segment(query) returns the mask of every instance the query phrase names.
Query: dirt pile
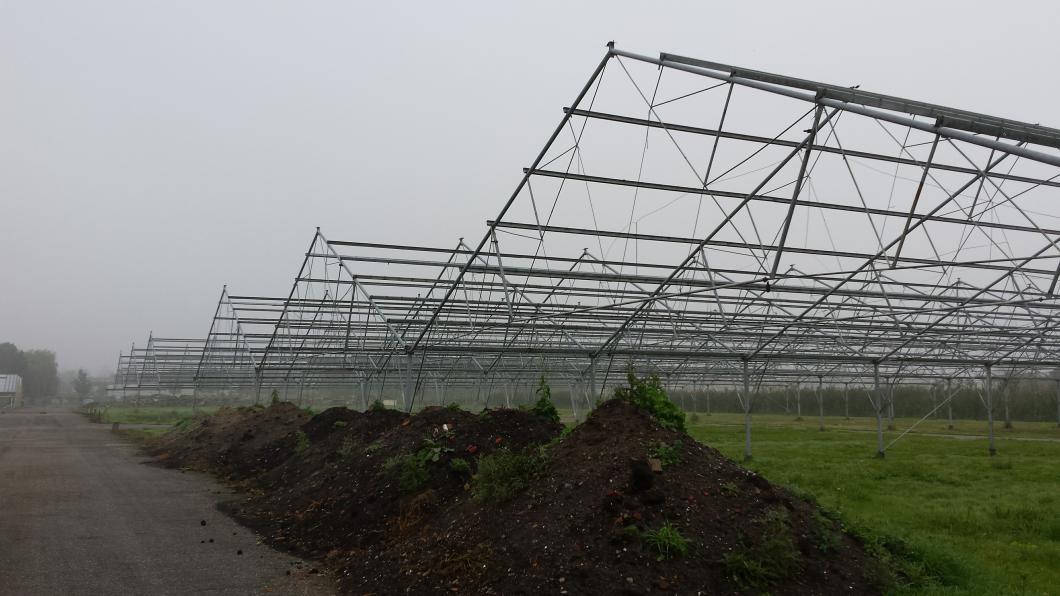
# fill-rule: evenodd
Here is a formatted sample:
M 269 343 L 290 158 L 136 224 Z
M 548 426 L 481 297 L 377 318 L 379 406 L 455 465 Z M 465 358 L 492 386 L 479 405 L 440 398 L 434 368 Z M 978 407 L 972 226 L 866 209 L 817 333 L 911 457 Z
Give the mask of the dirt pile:
M 352 594 L 630 594 L 868 594 L 880 592 L 875 581 L 887 573 L 857 542 L 811 505 L 677 431 L 661 427 L 649 416 L 627 402 L 612 400 L 599 406 L 586 421 L 561 439 L 559 424 L 521 410 L 492 410 L 478 415 L 454 409 L 430 408 L 412 416 L 388 410 L 359 412 L 334 407 L 311 418 L 289 404 L 225 411 L 168 437 L 159 454 L 170 465 L 191 465 L 244 481 L 249 496 L 222 507 L 278 547 L 323 559 L 337 574 L 345 591 Z
M 509 502 L 490 506 L 458 493 L 444 509 L 414 530 L 348 553 L 341 563 L 344 586 L 350 593 L 595 594 L 727 594 L 768 592 L 772 594 L 874 594 L 877 563 L 833 521 L 823 517 L 815 508 L 681 433 L 663 428 L 631 405 L 614 399 L 602 405 L 567 437 L 547 449 L 545 470 L 527 491 Z
M 490 410 L 478 415 L 457 409 L 430 407 L 411 417 L 393 410 L 354 411 L 335 407 L 311 417 L 288 403 L 263 408 L 226 409 L 165 438 L 155 453 L 166 465 L 208 470 L 230 480 L 244 480 L 248 498 L 224 504 L 222 508 L 278 546 L 302 555 L 319 557 L 371 544 L 407 530 L 467 489 L 479 457 L 501 448 L 517 452 L 547 442 L 559 435 L 562 426 L 522 410 Z
M 161 438 L 153 452 L 157 459 L 166 465 L 184 467 L 210 472 L 230 480 L 251 479 L 273 468 L 289 457 L 297 440 L 295 432 L 310 419 L 310 415 L 292 404 L 284 402 L 265 407 L 258 406 L 221 409 L 211 416 L 194 421 Z

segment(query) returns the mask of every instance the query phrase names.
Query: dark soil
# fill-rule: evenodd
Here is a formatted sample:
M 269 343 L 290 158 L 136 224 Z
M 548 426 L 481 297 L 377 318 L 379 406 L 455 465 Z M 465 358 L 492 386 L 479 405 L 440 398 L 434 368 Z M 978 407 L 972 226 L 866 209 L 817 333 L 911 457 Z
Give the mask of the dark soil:
M 253 478 L 278 465 L 289 457 L 296 442 L 295 432 L 311 418 L 308 413 L 285 401 L 266 408 L 256 407 L 223 408 L 211 416 L 195 422 L 180 432 L 166 435 L 159 442 L 154 454 L 159 461 L 168 466 L 186 467 L 211 472 L 230 480 L 243 480 Z
M 859 543 L 809 504 L 679 432 L 659 427 L 650 417 L 625 402 L 613 400 L 600 405 L 585 422 L 559 441 L 560 426 L 520 410 L 493 410 L 480 415 L 434 407 L 410 417 L 391 411 L 355 412 L 336 407 L 309 419 L 298 409 L 280 405 L 258 412 L 223 410 L 203 424 L 170 436 L 161 452 L 168 464 L 204 466 L 231 479 L 248 479 L 249 497 L 224 508 L 276 546 L 323 559 L 337 572 L 344 590 L 352 594 L 747 594 L 879 594 L 876 581 L 886 573 Z M 474 474 L 480 457 L 501 448 L 545 456 L 542 471 L 530 488 L 507 503 L 483 503 L 471 497 L 472 477 L 449 464 L 455 458 L 465 458 Z M 411 490 L 402 487 L 396 461 L 413 453 L 437 454 L 426 465 L 425 481 Z M 668 523 L 689 543 L 685 555 L 667 559 L 652 547 L 651 533 Z M 675 459 L 656 472 L 649 463 L 659 445 L 672 447 Z M 249 440 L 236 427 L 254 428 Z

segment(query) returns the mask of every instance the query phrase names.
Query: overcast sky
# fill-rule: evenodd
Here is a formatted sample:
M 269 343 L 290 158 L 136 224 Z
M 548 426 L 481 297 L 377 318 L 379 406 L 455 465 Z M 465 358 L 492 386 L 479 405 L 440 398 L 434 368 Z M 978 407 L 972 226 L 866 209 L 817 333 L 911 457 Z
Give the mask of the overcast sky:
M 1054 126 L 1059 126 L 1056 29 L 1060 6 L 1051 2 L 775 2 L 433 2 L 97 1 L 0 0 L 0 341 L 57 351 L 61 368 L 112 369 L 120 351 L 154 333 L 172 337 L 205 336 L 222 283 L 242 294 L 285 295 L 316 225 L 330 238 L 451 245 L 457 236 L 481 237 L 484 220 L 493 217 L 613 38 L 619 47 L 650 55 L 665 51 L 869 89 Z

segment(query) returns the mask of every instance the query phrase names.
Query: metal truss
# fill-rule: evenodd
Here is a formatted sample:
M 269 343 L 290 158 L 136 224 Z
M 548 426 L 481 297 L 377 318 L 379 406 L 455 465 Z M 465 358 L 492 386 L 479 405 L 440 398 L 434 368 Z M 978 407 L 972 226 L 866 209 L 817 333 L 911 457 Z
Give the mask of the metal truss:
M 317 229 L 287 298 L 222 295 L 192 379 L 192 386 L 217 388 L 310 385 L 358 386 L 366 403 L 371 385 L 397 387 L 406 408 L 433 387 L 480 388 L 483 383 L 528 386 L 541 374 L 566 381 L 591 401 L 630 370 L 662 374 L 674 388 L 726 385 L 739 389 L 749 425 L 753 395 L 763 387 L 805 382 L 864 386 L 882 420 L 886 385 L 968 379 L 982 381 L 990 414 L 992 378 L 1043 373 L 1060 366 L 1057 287 L 1060 265 L 1060 130 L 859 90 L 673 55 L 641 56 L 610 46 L 478 242 L 448 248 L 329 240 Z M 130 354 L 124 374 L 143 362 Z

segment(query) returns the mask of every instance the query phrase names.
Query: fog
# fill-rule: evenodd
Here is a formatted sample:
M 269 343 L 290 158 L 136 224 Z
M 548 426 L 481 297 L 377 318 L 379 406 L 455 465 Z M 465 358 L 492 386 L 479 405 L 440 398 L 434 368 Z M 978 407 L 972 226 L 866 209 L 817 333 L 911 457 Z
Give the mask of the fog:
M 42 1 L 0 1 L 0 340 L 57 351 L 61 368 L 110 369 L 132 340 L 142 344 L 150 331 L 172 337 L 205 337 L 221 285 L 272 295 L 285 295 L 316 225 L 331 238 L 450 246 L 458 235 L 479 238 L 555 125 L 612 40 L 625 49 L 651 55 L 666 51 L 925 100 L 1051 126 L 1060 125 L 1054 110 L 1060 82 L 1049 69 L 1058 62 L 1055 29 L 1060 7 L 1052 3 L 892 2 L 856 10 L 856 3 L 660 3 L 598 2 L 454 3 Z

